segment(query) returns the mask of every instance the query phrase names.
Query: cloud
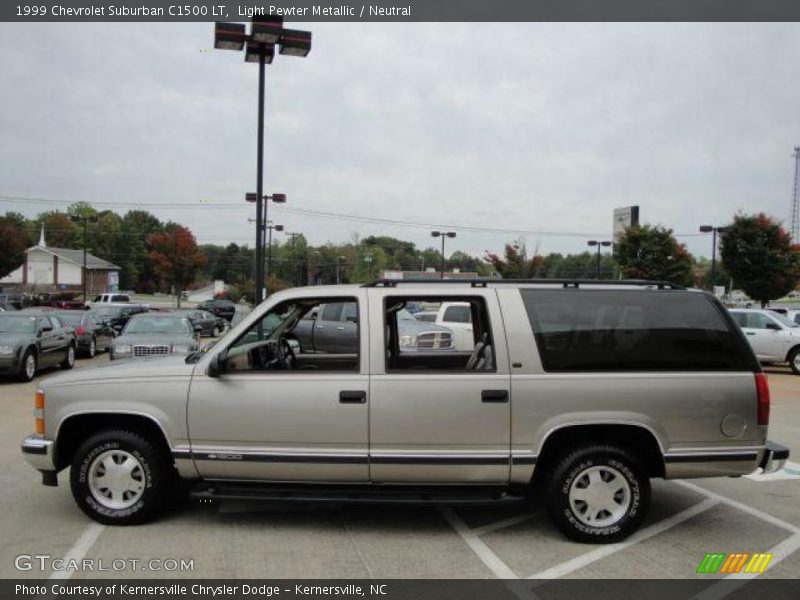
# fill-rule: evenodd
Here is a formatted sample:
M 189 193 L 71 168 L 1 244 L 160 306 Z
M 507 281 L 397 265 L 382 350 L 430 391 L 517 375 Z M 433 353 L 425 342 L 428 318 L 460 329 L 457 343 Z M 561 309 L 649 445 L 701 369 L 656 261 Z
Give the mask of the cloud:
M 800 90 L 792 80 L 792 66 L 800 61 L 797 24 L 307 24 L 314 33 L 314 48 L 306 60 L 279 56 L 267 72 L 266 191 L 285 191 L 292 207 L 412 221 L 610 235 L 612 208 L 639 203 L 643 220 L 672 227 L 679 233 L 694 233 L 700 223 L 724 223 L 737 209 L 788 218 L 793 167 L 792 147 L 800 143 Z M 108 202 L 237 202 L 242 207 L 226 211 L 153 209 L 159 216 L 188 224 L 202 241 L 243 241 L 253 238 L 243 194 L 254 189 L 257 69 L 237 53 L 212 51 L 212 24 L 5 24 L 0 25 L 0 82 L 0 194 Z M 313 242 L 347 241 L 353 233 L 394 235 L 428 246 L 428 230 L 299 216 L 276 208 L 272 214 L 290 230 L 306 232 Z M 511 240 L 509 235 L 463 232 L 447 247 L 478 253 Z M 585 238 L 560 236 L 524 237 L 545 252 L 583 250 Z M 697 235 L 682 238 L 693 252 L 707 254 L 709 241 Z M 48 207 L 0 201 L 0 210 L 22 210 L 31 214 Z

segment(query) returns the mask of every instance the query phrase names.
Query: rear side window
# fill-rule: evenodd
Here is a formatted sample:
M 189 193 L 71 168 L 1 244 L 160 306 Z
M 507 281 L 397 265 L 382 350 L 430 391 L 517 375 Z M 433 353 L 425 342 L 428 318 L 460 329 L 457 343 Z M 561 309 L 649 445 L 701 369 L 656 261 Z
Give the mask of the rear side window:
M 321 320 L 328 321 L 340 321 L 341 319 L 344 303 L 340 303 L 335 303 L 327 304 L 324 308 L 321 318 Z
M 444 322 L 461 323 L 469 323 L 471 320 L 471 310 L 469 305 L 459 305 L 455 306 L 450 306 L 446 308 L 442 319 Z
M 754 365 L 737 332 L 732 331 L 719 309 L 704 295 L 699 293 L 667 291 L 578 290 L 574 289 L 554 290 L 522 289 L 521 294 L 534 334 L 544 369 L 550 372 L 678 371 L 750 370 Z

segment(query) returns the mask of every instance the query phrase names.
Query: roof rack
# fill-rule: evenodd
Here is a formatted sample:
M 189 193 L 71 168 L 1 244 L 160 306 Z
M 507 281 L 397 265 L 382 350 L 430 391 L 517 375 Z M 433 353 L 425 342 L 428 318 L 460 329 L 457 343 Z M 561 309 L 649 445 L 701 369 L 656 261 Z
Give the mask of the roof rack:
M 561 285 L 565 288 L 578 288 L 582 286 L 629 286 L 654 287 L 660 290 L 685 290 L 685 287 L 666 281 L 659 281 L 635 279 L 606 280 L 584 279 L 509 279 L 487 278 L 459 279 L 436 279 L 419 278 L 415 279 L 379 279 L 365 284 L 361 287 L 396 287 L 400 284 L 455 284 L 470 285 L 470 287 L 486 287 L 490 284 L 540 284 Z

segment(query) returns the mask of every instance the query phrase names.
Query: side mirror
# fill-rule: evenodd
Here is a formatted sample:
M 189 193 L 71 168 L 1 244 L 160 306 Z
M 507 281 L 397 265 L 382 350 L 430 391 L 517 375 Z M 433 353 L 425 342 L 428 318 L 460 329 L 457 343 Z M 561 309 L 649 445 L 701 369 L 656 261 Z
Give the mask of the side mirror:
M 208 367 L 207 374 L 210 377 L 217 378 L 226 372 L 226 368 L 227 352 L 223 350 L 212 357 Z

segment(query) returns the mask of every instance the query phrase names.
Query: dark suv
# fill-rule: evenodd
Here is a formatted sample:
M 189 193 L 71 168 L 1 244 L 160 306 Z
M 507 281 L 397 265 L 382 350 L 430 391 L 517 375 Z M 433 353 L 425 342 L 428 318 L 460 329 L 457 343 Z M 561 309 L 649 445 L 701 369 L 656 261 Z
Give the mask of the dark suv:
M 231 322 L 236 311 L 236 304 L 230 300 L 224 299 L 212 299 L 200 303 L 197 307 L 198 309 L 208 311 L 218 317 L 224 318 L 229 322 Z

